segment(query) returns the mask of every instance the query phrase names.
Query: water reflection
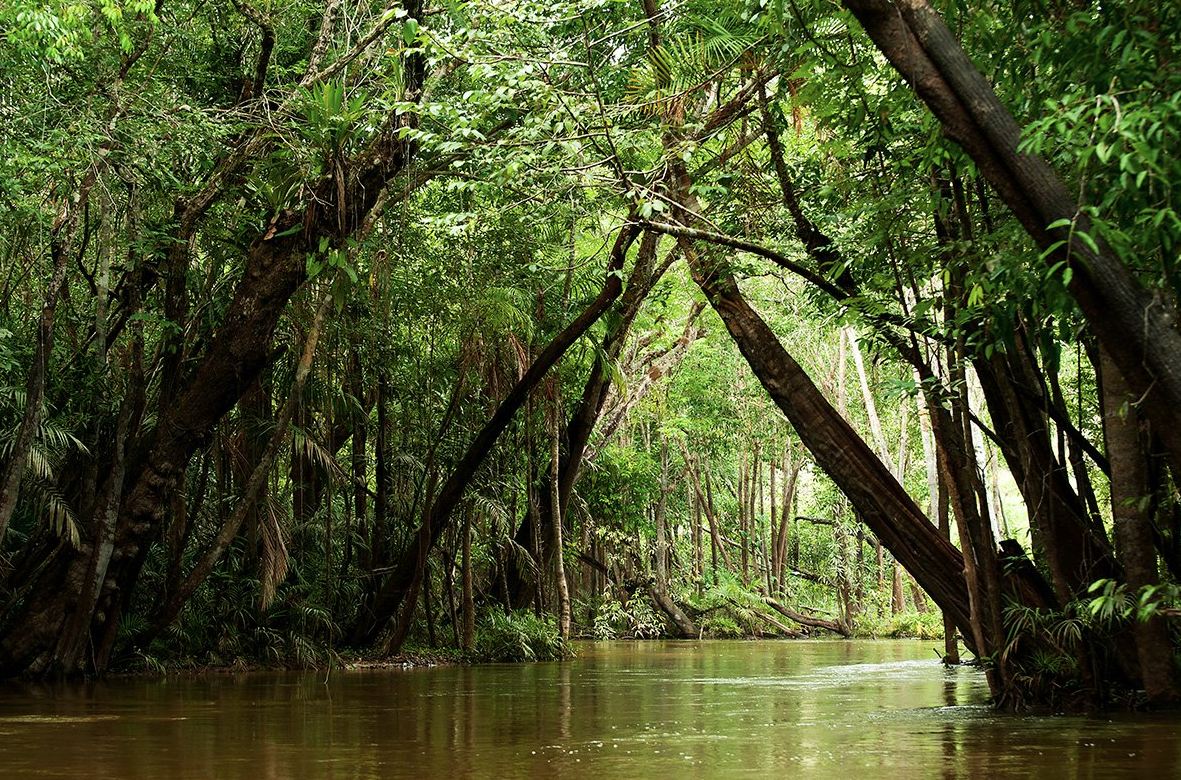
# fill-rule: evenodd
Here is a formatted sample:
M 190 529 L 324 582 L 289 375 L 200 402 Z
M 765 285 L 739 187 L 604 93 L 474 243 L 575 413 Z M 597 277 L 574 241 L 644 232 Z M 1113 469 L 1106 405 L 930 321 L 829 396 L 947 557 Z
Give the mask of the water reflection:
M 72 686 L 11 685 L 0 690 L 0 778 L 216 778 L 233 779 L 367 778 L 559 778 L 601 780 L 642 777 L 763 778 L 791 773 L 814 780 L 862 776 L 878 778 L 1126 778 L 1181 776 L 1176 716 L 1081 718 L 1003 716 L 983 707 L 984 681 L 971 669 L 943 669 L 925 644 L 902 642 L 805 642 L 638 643 L 583 646 L 581 658 L 571 663 L 315 674 L 266 674 L 158 681 L 114 681 Z

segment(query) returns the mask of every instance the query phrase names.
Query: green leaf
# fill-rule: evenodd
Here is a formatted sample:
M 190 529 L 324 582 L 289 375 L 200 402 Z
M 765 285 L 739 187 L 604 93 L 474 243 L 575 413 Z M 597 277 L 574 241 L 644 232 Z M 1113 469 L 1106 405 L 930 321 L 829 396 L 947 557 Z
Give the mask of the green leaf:
M 418 36 L 419 30 L 419 24 L 417 20 L 413 18 L 409 18 L 402 24 L 402 39 L 406 46 L 413 46 Z

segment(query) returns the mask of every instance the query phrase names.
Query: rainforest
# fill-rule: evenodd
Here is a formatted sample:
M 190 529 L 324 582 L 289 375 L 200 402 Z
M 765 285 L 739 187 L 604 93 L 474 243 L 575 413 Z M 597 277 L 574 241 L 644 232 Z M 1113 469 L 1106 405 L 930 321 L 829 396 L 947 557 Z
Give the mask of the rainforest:
M 976 664 L 997 708 L 1161 708 L 1180 703 L 1181 443 L 1180 218 L 1171 188 L 1181 177 L 1181 5 L 1140 0 L 557 0 L 292 0 L 9 0 L 0 17 L 0 678 L 46 680 L 203 668 L 332 668 L 399 657 L 473 661 L 563 658 L 579 638 L 923 637 L 947 664 Z

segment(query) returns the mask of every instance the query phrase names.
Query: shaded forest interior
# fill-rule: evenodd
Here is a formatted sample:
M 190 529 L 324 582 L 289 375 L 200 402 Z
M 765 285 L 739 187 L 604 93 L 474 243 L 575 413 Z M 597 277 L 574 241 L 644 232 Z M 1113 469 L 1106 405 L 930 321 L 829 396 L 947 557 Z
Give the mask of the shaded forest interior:
M 559 658 L 573 637 L 900 635 L 943 638 L 945 659 L 957 663 L 961 645 L 982 665 L 997 704 L 1069 707 L 1178 703 L 1181 597 L 1181 337 L 1176 324 L 1180 223 L 1171 189 L 1181 178 L 1181 7 L 1144 1 L 957 4 L 914 0 L 495 3 L 391 3 L 108 0 L 92 5 L 16 0 L 0 10 L 0 127 L 0 656 L 0 675 L 50 677 L 211 664 L 314 665 L 412 651 L 479 659 Z

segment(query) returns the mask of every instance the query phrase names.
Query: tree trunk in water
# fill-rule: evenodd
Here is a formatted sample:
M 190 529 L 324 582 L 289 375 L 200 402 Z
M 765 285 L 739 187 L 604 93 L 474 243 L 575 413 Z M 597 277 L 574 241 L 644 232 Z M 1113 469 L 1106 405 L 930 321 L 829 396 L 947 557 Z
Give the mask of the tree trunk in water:
M 956 665 L 960 664 L 959 644 L 957 634 L 957 627 L 952 616 L 941 610 L 943 618 L 944 636 L 944 650 L 943 663 L 950 665 Z M 948 492 L 943 481 L 939 480 L 937 484 L 937 507 L 938 527 L 940 535 L 950 542 L 950 504 Z
M 862 520 L 913 573 L 917 581 L 954 620 L 959 627 L 970 627 L 968 597 L 962 576 L 963 558 L 956 549 L 944 541 L 883 464 L 822 395 L 795 360 L 783 348 L 776 337 L 740 294 L 732 277 L 700 257 L 689 246 L 686 250 L 693 275 L 765 389 L 784 413 L 820 465 L 850 499 Z
M 668 616 L 682 638 L 696 638 L 700 636 L 700 631 L 690 618 L 684 613 L 668 594 L 653 587 L 649 589 L 649 595 L 657 607 Z
M 994 354 L 990 361 L 976 361 L 976 369 L 996 430 L 1005 446 L 1002 452 L 1028 506 L 1036 541 L 1043 547 L 1059 602 L 1064 604 L 1084 593 L 1094 580 L 1115 575 L 1115 567 L 1106 540 L 1090 521 L 1085 507 L 1071 484 L 1067 468 L 1054 456 L 1049 426 L 1043 410 L 1017 389 L 1022 386 L 1041 386 L 1021 354 L 1013 357 Z
M 1111 466 L 1111 500 L 1115 537 L 1128 588 L 1135 604 L 1143 590 L 1159 585 L 1158 563 L 1153 541 L 1151 510 L 1158 502 L 1153 499 L 1154 489 L 1149 479 L 1149 459 L 1135 400 L 1110 357 L 1103 350 L 1101 358 L 1101 396 L 1107 453 Z M 1153 614 L 1146 621 L 1134 616 L 1133 627 L 1141 681 L 1150 703 L 1163 704 L 1181 702 L 1173 647 L 1165 617 Z
M 764 602 L 778 612 L 801 625 L 829 630 L 846 637 L 851 636 L 848 626 L 836 622 L 804 615 L 788 608 L 773 598 L 764 598 Z

